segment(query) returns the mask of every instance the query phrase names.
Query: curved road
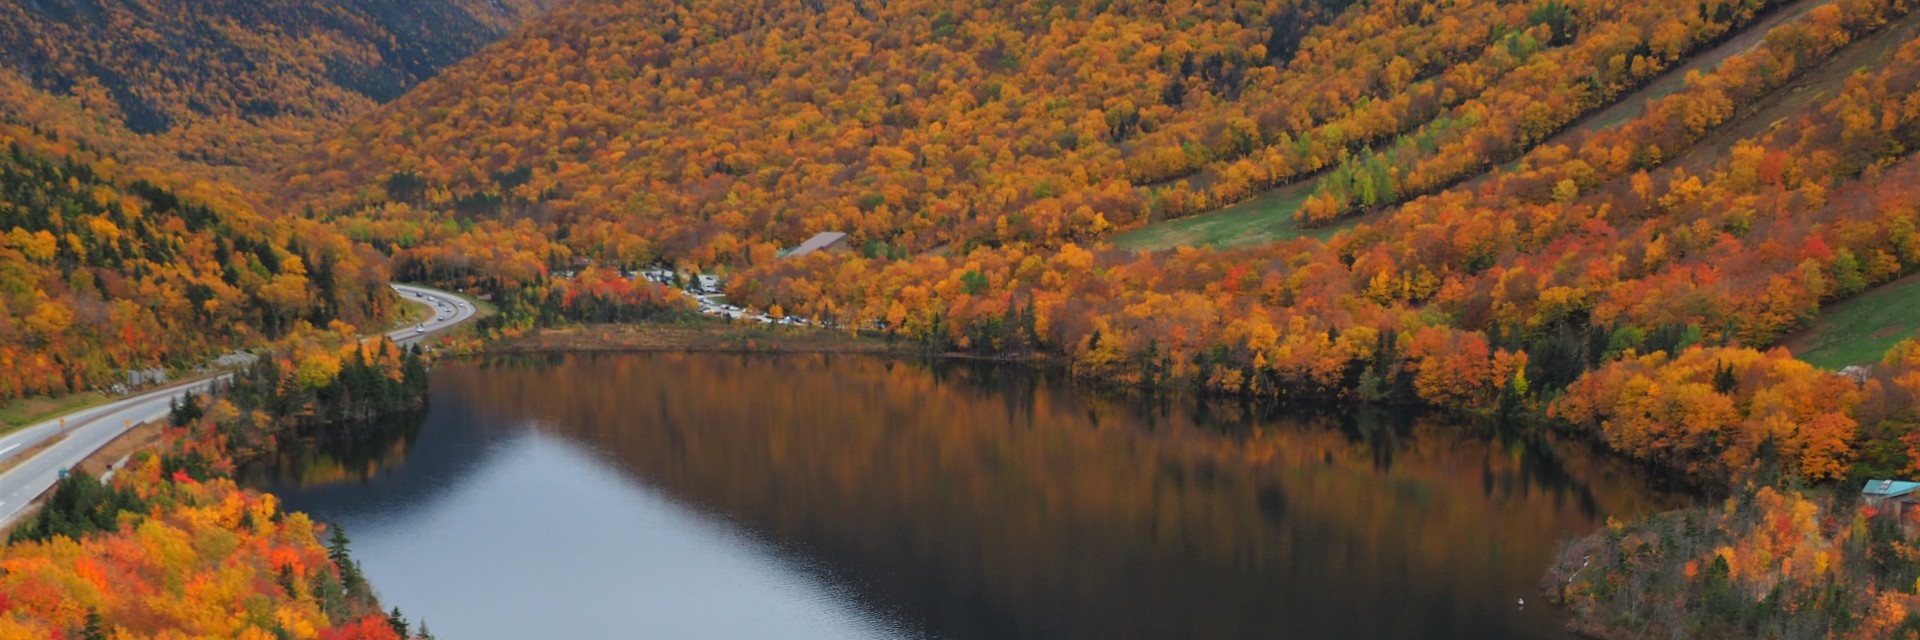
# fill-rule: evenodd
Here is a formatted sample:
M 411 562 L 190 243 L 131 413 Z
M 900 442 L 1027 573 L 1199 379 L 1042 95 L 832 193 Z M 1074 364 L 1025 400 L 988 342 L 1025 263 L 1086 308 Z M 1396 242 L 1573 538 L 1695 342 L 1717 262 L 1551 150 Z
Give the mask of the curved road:
M 35 499 L 58 481 L 62 470 L 73 467 L 126 431 L 130 425 L 166 418 L 171 408 L 171 400 L 187 392 L 203 392 L 211 382 L 228 378 L 232 374 L 221 374 L 173 387 L 142 393 L 17 430 L 0 438 L 0 463 L 4 463 L 50 441 L 51 445 L 18 462 L 0 475 L 0 525 L 10 523 Z M 406 301 L 432 307 L 436 312 L 433 320 L 390 332 L 385 336 L 404 347 L 469 320 L 477 313 L 473 306 L 446 292 L 409 285 L 393 285 L 393 289 Z

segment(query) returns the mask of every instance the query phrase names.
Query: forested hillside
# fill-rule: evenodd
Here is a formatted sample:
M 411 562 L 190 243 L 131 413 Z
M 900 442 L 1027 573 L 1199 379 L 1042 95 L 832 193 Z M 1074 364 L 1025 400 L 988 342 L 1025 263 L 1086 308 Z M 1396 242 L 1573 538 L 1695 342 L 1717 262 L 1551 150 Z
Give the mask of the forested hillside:
M 1350 395 L 1488 410 L 1518 404 L 1556 402 L 1586 372 L 1628 357 L 1658 369 L 1684 349 L 1701 347 L 1743 380 L 1763 349 L 1821 307 L 1920 268 L 1912 183 L 1920 167 L 1907 152 L 1920 132 L 1920 42 L 1912 41 L 1913 18 L 1904 2 L 1862 0 L 1827 3 L 1772 30 L 1750 50 L 1689 81 L 1624 123 L 1529 152 L 1519 163 L 1484 179 L 1389 209 L 1327 242 L 1304 240 L 1233 251 L 1184 250 L 1156 255 L 1065 249 L 1042 255 L 1012 247 L 905 260 L 808 258 L 755 266 L 735 297 L 779 304 L 791 312 L 859 321 L 882 320 L 897 331 L 984 352 L 1063 352 L 1088 374 L 1150 384 L 1173 380 L 1235 393 L 1288 398 Z M 1755 449 L 1818 441 L 1819 453 L 1792 448 L 1810 477 L 1846 476 L 1859 439 L 1898 437 L 1914 424 L 1913 400 L 1888 379 L 1851 394 L 1805 393 L 1786 421 L 1839 434 L 1811 440 L 1748 418 L 1764 412 L 1744 395 L 1764 390 L 1776 401 L 1790 378 L 1808 384 L 1827 375 L 1809 367 L 1767 366 L 1757 387 L 1721 384 L 1717 393 L 1671 401 L 1668 411 L 1690 402 L 1726 403 L 1732 414 L 1666 414 L 1659 424 L 1686 427 L 1720 463 L 1693 469 L 1724 482 L 1726 469 L 1750 470 Z M 1630 428 L 1609 400 L 1577 415 L 1611 431 Z M 1913 461 L 1899 447 L 1882 447 L 1873 470 L 1906 469 Z M 1834 81 L 1830 92 L 1779 93 L 1809 75 Z M 1697 140 L 1758 125 L 1725 147 L 1694 149 Z M 1639 452 L 1655 462 L 1693 468 L 1694 462 L 1667 452 Z M 1702 173 L 1668 160 L 1686 153 L 1705 154 Z M 1788 115 L 1755 123 L 1751 118 L 1781 103 Z M 1662 392 L 1714 391 L 1715 386 L 1665 386 Z M 1734 441 L 1706 434 L 1751 428 Z M 1689 375 L 1711 377 L 1709 369 L 1685 365 Z M 1655 438 L 1665 447 L 1695 440 Z M 1620 400 L 1646 389 L 1629 385 Z
M 1504 161 L 1774 7 L 1764 0 L 1712 0 L 1672 3 L 1580 2 L 1174 2 L 671 2 L 602 0 L 578 3 L 537 22 L 480 59 L 457 66 L 284 173 L 291 195 L 332 214 L 376 207 L 376 216 L 428 225 L 440 215 L 560 221 L 625 259 L 664 257 L 731 263 L 758 261 L 816 231 L 833 229 L 914 252 L 952 243 L 1038 245 L 1091 241 L 1110 230 L 1205 211 L 1340 164 L 1373 146 L 1392 147 L 1399 170 L 1353 159 L 1383 178 L 1332 209 L 1376 205 L 1447 184 Z
M 260 344 L 306 325 L 324 329 L 335 320 L 366 328 L 389 321 L 386 257 L 326 226 L 262 204 L 260 181 L 282 159 L 480 48 L 552 4 L 549 0 L 386 2 L 227 1 L 180 3 L 139 0 L 12 0 L 0 3 L 0 250 L 4 313 L 0 313 L 0 403 L 27 395 L 57 395 L 123 381 L 125 370 L 196 365 L 207 355 Z
M 205 357 L 289 333 L 302 323 L 323 328 L 337 320 L 356 324 L 384 322 L 393 302 L 383 286 L 386 274 L 383 257 L 313 221 L 265 217 L 218 191 L 205 191 L 135 174 L 68 142 L 43 138 L 17 126 L 0 127 L 0 256 L 0 403 L 26 395 L 55 395 L 123 382 L 125 370 L 194 365 Z
M 325 3 L 284 0 L 172 3 L 147 0 L 15 0 L 0 4 L 0 60 L 51 93 L 91 95 L 138 133 L 156 133 L 206 117 L 256 118 L 295 113 L 342 113 L 356 95 L 379 102 L 392 99 L 439 68 L 468 55 L 501 34 L 537 4 L 534 0 L 489 3 L 476 0 L 398 4 L 365 0 Z
M 554 0 L 433 0 L 424 2 L 267 0 L 222 0 L 184 3 L 149 0 L 6 0 L 0 10 L 0 113 L 119 153 L 129 161 L 172 168 L 251 187 L 252 179 L 348 120 L 398 96 L 442 68 L 473 53 L 552 4 Z

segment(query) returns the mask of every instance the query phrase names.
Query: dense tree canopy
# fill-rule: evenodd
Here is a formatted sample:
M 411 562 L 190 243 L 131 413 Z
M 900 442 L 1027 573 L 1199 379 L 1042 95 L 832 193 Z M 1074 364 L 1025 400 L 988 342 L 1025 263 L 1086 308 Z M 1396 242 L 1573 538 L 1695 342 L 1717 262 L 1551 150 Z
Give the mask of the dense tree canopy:
M 1920 269 L 1913 191 L 1920 166 L 1905 150 L 1920 140 L 1920 47 L 1903 38 L 1916 24 L 1904 3 L 1857 0 L 1816 7 L 1758 37 L 1754 47 L 1689 80 L 1624 122 L 1535 150 L 1479 181 L 1398 205 L 1325 243 L 1307 239 L 1233 251 L 1190 250 L 1138 255 L 1066 245 L 1051 254 L 1012 246 L 906 259 L 813 256 L 753 266 L 733 285 L 735 297 L 853 326 L 875 326 L 957 348 L 1003 353 L 1048 352 L 1066 355 L 1085 374 L 1149 384 L 1173 382 L 1279 398 L 1345 396 L 1488 409 L 1552 399 L 1587 372 L 1621 359 L 1691 377 L 1682 352 L 1691 347 L 1765 346 L 1810 319 L 1820 306 Z M 1799 429 L 1814 415 L 1845 417 L 1820 424 L 1832 449 L 1790 469 L 1816 479 L 1850 474 L 1854 431 L 1875 433 L 1878 442 L 1912 424 L 1861 410 L 1881 404 L 1871 390 L 1839 394 L 1824 374 L 1800 363 L 1758 383 L 1795 407 L 1774 431 Z M 1880 63 L 1859 74 L 1817 77 L 1835 89 L 1798 104 L 1776 123 L 1754 122 L 1755 108 L 1726 108 L 1796 84 L 1803 73 L 1842 53 Z M 1750 466 L 1750 459 L 1698 464 L 1672 450 L 1646 456 L 1719 483 Z M 1716 430 L 1739 430 L 1745 414 L 1699 417 Z M 1739 136 L 1719 147 L 1706 141 L 1708 133 Z M 1819 381 L 1805 393 L 1789 390 L 1807 380 Z M 1872 41 L 1885 31 L 1895 36 L 1890 46 Z M 1660 351 L 1667 359 L 1634 360 Z
M 66 480 L 31 527 L 66 516 L 59 510 L 69 505 L 83 507 L 90 524 L 84 528 L 56 528 L 51 535 L 16 536 L 0 556 L 0 638 L 119 637 L 178 638 L 207 637 L 246 638 L 399 639 L 343 548 L 323 548 L 319 538 L 324 529 L 301 513 L 282 512 L 275 497 L 241 489 L 232 480 L 207 469 L 228 464 L 216 438 L 182 432 L 163 455 L 144 453 L 104 487 L 91 477 L 76 475 Z M 84 497 L 101 492 L 118 497 L 110 502 Z M 182 464 L 187 457 L 201 463 Z
M 1204 211 L 1313 174 L 1372 144 L 1401 139 L 1454 168 L 1428 170 L 1439 182 L 1510 156 L 1771 7 L 1764 0 L 1705 0 L 1696 3 L 1558 2 L 1351 3 L 1342 1 L 1190 2 L 698 2 L 582 1 L 535 23 L 481 58 L 455 67 L 284 172 L 290 202 L 427 226 L 447 215 L 467 220 L 521 218 L 637 237 L 607 256 L 624 260 L 663 258 L 709 263 L 753 262 L 820 230 L 839 230 L 916 251 L 949 244 L 1055 245 L 1091 240 L 1113 229 Z
M 383 286 L 386 276 L 383 258 L 320 224 L 298 219 L 266 219 L 244 205 L 199 197 L 194 186 L 180 188 L 123 174 L 113 160 L 22 129 L 0 125 L 0 235 L 0 364 L 0 400 L 91 389 L 123 380 L 126 370 L 193 365 L 216 353 L 286 335 L 300 327 L 385 320 L 395 303 Z

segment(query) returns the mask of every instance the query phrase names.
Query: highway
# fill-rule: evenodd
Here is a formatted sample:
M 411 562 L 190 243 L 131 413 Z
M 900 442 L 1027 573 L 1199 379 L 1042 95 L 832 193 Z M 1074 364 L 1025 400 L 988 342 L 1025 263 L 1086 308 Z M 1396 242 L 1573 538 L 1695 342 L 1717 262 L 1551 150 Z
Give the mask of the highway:
M 171 400 L 187 392 L 203 392 L 213 381 L 226 379 L 232 374 L 222 374 L 159 390 L 145 392 L 19 429 L 0 438 L 0 464 L 33 452 L 0 475 L 0 526 L 12 522 L 34 499 L 56 484 L 62 471 L 76 465 L 126 431 L 130 425 L 167 418 L 171 408 Z M 435 319 L 386 333 L 387 337 L 404 347 L 472 319 L 478 311 L 449 293 L 410 285 L 393 285 L 394 290 L 408 302 L 432 307 Z M 34 449 L 53 440 L 51 444 L 38 451 Z
M 430 304 L 437 311 L 434 319 L 420 324 L 415 328 L 404 328 L 387 333 L 387 337 L 402 346 L 408 346 L 420 340 L 472 319 L 477 313 L 477 309 L 451 294 L 441 291 L 410 285 L 394 284 L 393 288 L 406 300 L 418 304 Z

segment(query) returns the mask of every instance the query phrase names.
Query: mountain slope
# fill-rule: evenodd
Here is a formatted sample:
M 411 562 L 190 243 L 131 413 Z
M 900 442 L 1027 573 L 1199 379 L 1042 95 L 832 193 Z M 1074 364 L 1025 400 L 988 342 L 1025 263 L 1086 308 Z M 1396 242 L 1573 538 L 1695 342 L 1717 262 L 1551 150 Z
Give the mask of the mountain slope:
M 562 225 L 617 248 L 623 261 L 666 257 L 701 262 L 754 262 L 817 231 L 838 230 L 911 251 L 958 243 L 1055 245 L 1096 238 L 1112 229 L 1203 211 L 1318 172 L 1371 145 L 1418 133 L 1445 160 L 1465 168 L 1504 159 L 1779 4 L 1763 0 L 1658 3 L 1469 1 L 1448 4 L 1324 2 L 1217 3 L 974 1 L 672 3 L 655 0 L 600 0 L 570 4 L 360 123 L 282 173 L 288 198 L 332 214 L 414 219 L 524 217 Z
M 0 8 L 0 115 L 109 151 L 127 161 L 239 185 L 244 192 L 261 192 L 256 180 L 268 169 L 353 117 L 395 97 L 442 68 L 482 48 L 556 0 L 431 0 L 420 2 L 273 0 L 219 0 L 185 3 L 150 0 L 4 0 Z
M 0 0 L 0 364 L 0 403 L 28 395 L 55 395 L 122 383 L 128 370 L 189 367 L 218 352 L 257 346 L 309 327 L 328 328 L 336 321 L 365 326 L 383 325 L 392 311 L 384 256 L 325 225 L 259 206 L 265 168 L 498 38 L 552 4 L 552 0 L 436 0 L 402 3 L 376 1 L 230 0 L 184 3 L 150 0 Z
M 95 107 L 112 111 L 134 133 L 157 133 L 206 117 L 264 118 L 288 113 L 337 114 L 359 107 L 362 101 L 384 102 L 491 41 L 538 8 L 541 0 L 519 0 L 509 3 L 457 0 L 403 4 L 360 0 L 324 4 L 297 0 L 224 0 L 183 4 L 145 0 L 11 0 L 0 4 L 0 64 L 19 71 L 41 89 L 58 94 L 94 94 Z
M 110 159 L 17 126 L 0 123 L 0 334 L 0 403 L 28 395 L 56 395 L 124 382 L 126 370 L 197 365 L 205 357 L 287 334 L 305 323 L 324 328 L 335 320 L 376 325 L 385 320 L 393 303 L 382 285 L 386 279 L 381 257 L 317 223 L 292 219 L 269 219 L 219 193 L 126 172 Z

